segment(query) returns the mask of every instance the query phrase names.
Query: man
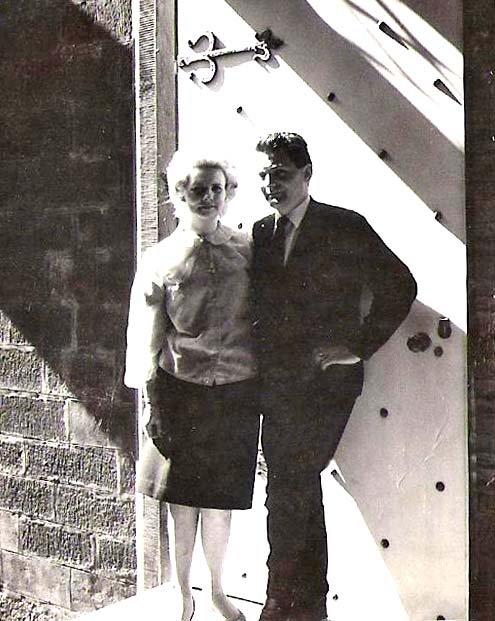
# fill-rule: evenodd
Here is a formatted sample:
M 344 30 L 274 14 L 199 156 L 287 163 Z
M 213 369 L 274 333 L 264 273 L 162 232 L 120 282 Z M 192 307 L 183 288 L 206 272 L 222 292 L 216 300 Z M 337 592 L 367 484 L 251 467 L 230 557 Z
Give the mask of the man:
M 304 138 L 292 133 L 275 133 L 258 143 L 262 191 L 267 201 L 277 212 L 255 223 L 253 231 L 254 245 L 253 285 L 256 318 L 255 333 L 260 365 L 263 424 L 262 443 L 268 470 L 267 492 L 269 556 L 267 598 L 259 621 L 321 621 L 326 618 L 327 574 L 327 547 L 320 475 L 333 456 L 363 383 L 363 363 L 388 340 L 406 316 L 416 295 L 416 283 L 406 266 L 389 250 L 363 217 L 354 212 L 316 202 L 309 195 L 312 164 Z

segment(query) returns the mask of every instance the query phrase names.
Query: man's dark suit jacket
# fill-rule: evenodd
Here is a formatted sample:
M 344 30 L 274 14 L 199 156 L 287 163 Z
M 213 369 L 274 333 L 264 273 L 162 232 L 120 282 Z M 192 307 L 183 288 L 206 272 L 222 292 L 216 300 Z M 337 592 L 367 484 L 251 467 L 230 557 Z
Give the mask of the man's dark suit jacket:
M 254 245 L 253 281 L 255 315 L 255 334 L 262 375 L 279 371 L 283 375 L 310 379 L 318 370 L 314 355 L 315 348 L 325 344 L 343 345 L 363 360 L 367 359 L 386 342 L 405 318 L 416 295 L 416 283 L 408 269 L 383 242 L 362 216 L 352 211 L 319 203 L 311 199 L 286 266 L 282 266 L 279 258 L 273 256 L 271 244 L 276 218 L 271 215 L 255 223 L 253 231 Z M 362 386 L 362 362 L 355 365 L 334 365 L 326 372 L 343 389 L 347 384 L 349 391 L 360 394 Z M 362 307 L 365 297 L 372 300 L 364 314 Z

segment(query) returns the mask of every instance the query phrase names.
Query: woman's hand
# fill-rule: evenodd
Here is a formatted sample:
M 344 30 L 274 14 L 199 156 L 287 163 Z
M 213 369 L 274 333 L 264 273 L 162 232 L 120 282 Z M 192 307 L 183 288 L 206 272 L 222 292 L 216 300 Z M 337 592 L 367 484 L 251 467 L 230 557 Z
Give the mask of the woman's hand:
M 326 345 L 317 348 L 314 353 L 314 357 L 316 362 L 323 371 L 332 365 L 348 365 L 355 364 L 360 361 L 360 358 L 352 353 L 347 347 L 336 345 Z
M 158 406 L 148 402 L 145 406 L 143 417 L 143 425 L 145 430 L 147 434 L 150 438 L 157 438 L 162 436 L 164 431 L 163 428 L 163 424 L 160 409 Z
M 156 438 L 162 435 L 162 424 L 159 405 L 157 405 L 158 401 L 158 391 L 156 378 L 147 381 L 143 393 L 145 404 L 143 415 L 143 425 L 147 435 L 151 438 Z
M 170 458 L 172 449 L 170 431 L 167 427 L 166 422 L 163 417 L 159 406 L 148 402 L 144 408 L 143 424 L 145 432 L 155 445 L 161 454 L 166 458 Z

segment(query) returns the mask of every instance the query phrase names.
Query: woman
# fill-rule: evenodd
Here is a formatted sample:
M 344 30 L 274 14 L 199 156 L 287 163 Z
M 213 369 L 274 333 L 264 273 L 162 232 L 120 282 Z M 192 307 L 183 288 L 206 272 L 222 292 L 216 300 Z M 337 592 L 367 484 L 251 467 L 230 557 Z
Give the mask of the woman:
M 166 485 L 159 499 L 169 503 L 174 522 L 177 576 L 183 599 L 182 621 L 190 621 L 195 611 L 190 582 L 190 571 L 197 526 L 200 521 L 202 545 L 211 576 L 212 602 L 227 621 L 243 621 L 244 615 L 227 599 L 222 586 L 222 570 L 229 536 L 232 509 L 248 509 L 251 505 L 256 462 L 259 425 L 255 386 L 256 367 L 251 346 L 248 289 L 248 273 L 251 256 L 249 240 L 245 235 L 227 228 L 220 221 L 238 185 L 228 163 L 215 159 L 191 159 L 177 152 L 168 170 L 169 187 L 174 189 L 179 200 L 176 210 L 180 223 L 176 231 L 147 251 L 143 257 L 132 288 L 128 331 L 128 344 L 125 383 L 132 387 L 143 387 L 148 403 L 146 429 L 170 463 Z

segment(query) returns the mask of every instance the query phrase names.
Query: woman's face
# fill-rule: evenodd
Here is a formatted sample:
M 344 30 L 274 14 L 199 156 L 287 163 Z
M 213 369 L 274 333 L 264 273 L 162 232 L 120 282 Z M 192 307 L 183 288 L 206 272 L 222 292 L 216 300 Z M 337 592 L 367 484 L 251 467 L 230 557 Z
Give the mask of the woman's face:
M 226 193 L 226 178 L 222 169 L 216 168 L 194 168 L 191 172 L 188 185 L 184 189 L 183 199 L 186 203 L 190 211 L 194 222 L 201 224 L 215 223 L 225 213 Z

